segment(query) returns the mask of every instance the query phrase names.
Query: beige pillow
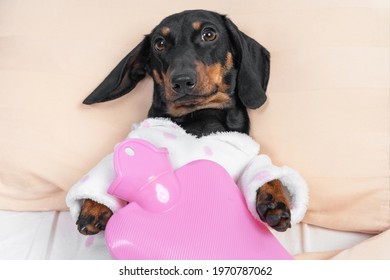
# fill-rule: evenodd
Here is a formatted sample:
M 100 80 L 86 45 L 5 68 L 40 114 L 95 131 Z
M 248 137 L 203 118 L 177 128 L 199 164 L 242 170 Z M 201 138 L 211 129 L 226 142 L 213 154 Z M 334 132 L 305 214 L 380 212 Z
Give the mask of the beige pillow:
M 67 190 L 106 154 L 112 151 L 115 144 L 126 136 L 132 123 L 145 118 L 151 101 L 152 83 L 148 80 L 142 81 L 132 93 L 115 101 L 89 107 L 81 105 L 82 100 L 95 88 L 115 65 L 165 16 L 185 9 L 204 8 L 227 14 L 245 32 L 268 48 L 271 53 L 271 77 L 266 106 L 250 113 L 252 120 L 252 135 L 260 142 L 263 152 L 269 154 L 277 164 L 291 166 L 299 170 L 309 183 L 311 198 L 305 222 L 329 228 L 369 232 L 381 232 L 390 225 L 389 192 L 389 54 L 388 43 L 389 25 L 388 4 L 387 0 L 326 2 L 310 1 L 250 1 L 239 3 L 235 1 L 213 2 L 202 0 L 190 4 L 183 1 L 167 1 L 158 6 L 148 2 L 134 6 L 131 1 L 118 4 L 101 1 L 85 1 L 77 5 L 65 2 L 60 5 L 47 0 L 41 6 L 25 1 L 22 5 L 15 1 L 3 2 L 0 11 L 0 88 L 2 100 L 0 104 L 0 156 L 0 208 L 25 211 L 66 209 L 64 198 Z

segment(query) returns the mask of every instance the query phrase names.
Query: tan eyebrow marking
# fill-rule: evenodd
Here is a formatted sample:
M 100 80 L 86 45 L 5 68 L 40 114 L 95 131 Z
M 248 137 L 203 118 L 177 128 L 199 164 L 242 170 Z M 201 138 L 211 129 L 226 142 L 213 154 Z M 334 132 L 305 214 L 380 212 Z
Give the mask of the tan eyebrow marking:
M 192 25 L 195 30 L 199 30 L 201 26 L 201 22 L 199 21 L 195 21 L 197 22 L 193 22 Z
M 170 28 L 168 27 L 163 27 L 161 30 L 162 34 L 165 36 L 167 36 L 169 34 L 170 30 Z

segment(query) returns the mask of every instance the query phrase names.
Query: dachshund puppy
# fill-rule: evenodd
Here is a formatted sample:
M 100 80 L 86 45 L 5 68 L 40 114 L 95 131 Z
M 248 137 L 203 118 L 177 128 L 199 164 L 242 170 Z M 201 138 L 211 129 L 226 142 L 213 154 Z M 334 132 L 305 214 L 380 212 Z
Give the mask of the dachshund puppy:
M 152 76 L 154 83 L 153 100 L 147 117 L 158 117 L 169 118 L 190 133 L 199 137 L 220 131 L 235 131 L 248 134 L 250 126 L 247 110 L 259 108 L 266 100 L 266 91 L 270 70 L 270 56 L 268 51 L 253 39 L 241 32 L 233 22 L 225 16 L 214 12 L 199 10 L 191 10 L 172 15 L 166 18 L 158 25 L 119 63 L 105 79 L 83 102 L 88 105 L 113 100 L 128 93 L 147 75 Z M 286 231 L 290 226 L 290 203 L 288 195 L 280 180 L 273 180 L 257 190 L 256 208 L 260 219 L 278 231 Z M 84 234 L 95 234 L 104 228 L 112 213 L 107 207 L 91 200 L 85 199 L 77 222 L 79 231 Z

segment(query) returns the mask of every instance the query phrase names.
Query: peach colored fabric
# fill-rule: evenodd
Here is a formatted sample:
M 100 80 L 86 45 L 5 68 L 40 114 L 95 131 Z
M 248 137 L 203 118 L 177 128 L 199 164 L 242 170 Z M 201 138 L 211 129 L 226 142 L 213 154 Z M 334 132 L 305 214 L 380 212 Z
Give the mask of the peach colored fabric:
M 271 155 L 275 163 L 289 165 L 299 170 L 309 183 L 311 200 L 305 222 L 334 229 L 375 233 L 390 228 L 389 175 L 389 22 L 388 0 L 311 1 L 307 0 L 287 1 L 213 1 L 201 0 L 194 2 L 171 0 L 158 5 L 151 1 L 135 5 L 130 1 L 48 1 L 40 1 L 40 7 L 35 1 L 5 0 L 0 5 L 0 131 L 0 209 L 31 211 L 65 209 L 65 191 L 127 135 L 131 124 L 146 117 L 151 98 L 152 85 L 150 79 L 141 82 L 132 93 L 115 101 L 90 107 L 82 106 L 81 102 L 102 80 L 115 65 L 165 16 L 187 9 L 200 8 L 214 10 L 227 15 L 245 32 L 266 46 L 271 53 L 271 77 L 266 106 L 250 113 L 252 121 L 252 135 L 261 143 L 263 152 Z

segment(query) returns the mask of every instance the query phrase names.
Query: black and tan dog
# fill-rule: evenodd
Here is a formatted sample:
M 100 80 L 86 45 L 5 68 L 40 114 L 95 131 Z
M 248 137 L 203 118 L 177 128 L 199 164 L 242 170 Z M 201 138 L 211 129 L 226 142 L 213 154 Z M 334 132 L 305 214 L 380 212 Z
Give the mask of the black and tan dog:
M 265 48 L 239 30 L 233 22 L 225 16 L 213 12 L 201 10 L 192 10 L 172 15 L 166 18 L 148 35 L 119 63 L 93 93 L 85 99 L 84 104 L 91 104 L 112 100 L 122 96 L 131 91 L 147 74 L 154 79 L 153 101 L 147 117 L 168 117 L 190 133 L 199 137 L 215 132 L 226 131 L 236 131 L 249 134 L 249 120 L 247 109 L 258 109 L 266 100 L 266 91 L 270 70 L 270 54 Z M 257 212 L 262 220 L 278 231 L 284 231 L 290 227 L 290 203 L 287 193 L 279 180 L 274 180 L 258 189 L 256 202 Z M 83 204 L 80 216 L 77 222 L 79 231 L 84 234 L 94 234 L 104 229 L 106 224 L 112 213 L 108 208 L 87 198 Z

